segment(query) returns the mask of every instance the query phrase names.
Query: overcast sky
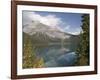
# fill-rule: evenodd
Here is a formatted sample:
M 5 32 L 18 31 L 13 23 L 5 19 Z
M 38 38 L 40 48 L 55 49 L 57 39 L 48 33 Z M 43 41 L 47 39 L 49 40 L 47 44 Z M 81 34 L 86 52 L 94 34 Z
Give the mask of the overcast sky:
M 79 34 L 81 30 L 81 27 L 80 27 L 82 23 L 81 22 L 81 18 L 82 14 L 76 13 L 69 13 L 55 12 L 50 12 L 36 11 L 23 11 L 22 15 L 23 25 L 30 24 L 33 20 L 38 21 L 42 23 L 51 27 L 51 28 L 55 28 L 60 29 L 65 32 L 73 34 Z

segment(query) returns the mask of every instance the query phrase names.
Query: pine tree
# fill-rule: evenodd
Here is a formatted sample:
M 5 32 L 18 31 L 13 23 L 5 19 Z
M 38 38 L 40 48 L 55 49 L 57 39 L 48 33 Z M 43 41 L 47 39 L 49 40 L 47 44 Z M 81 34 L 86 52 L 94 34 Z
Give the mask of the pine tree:
M 23 35 L 23 68 L 39 68 L 44 66 L 44 62 L 43 58 L 37 58 L 36 53 L 35 55 L 35 50 L 32 43 L 32 40 L 29 35 L 25 34 L 24 32 Z
M 89 65 L 89 15 L 87 14 L 83 14 L 82 17 L 82 27 L 81 25 L 82 31 L 80 35 L 80 42 L 79 46 L 76 51 L 76 54 L 78 54 L 77 65 Z

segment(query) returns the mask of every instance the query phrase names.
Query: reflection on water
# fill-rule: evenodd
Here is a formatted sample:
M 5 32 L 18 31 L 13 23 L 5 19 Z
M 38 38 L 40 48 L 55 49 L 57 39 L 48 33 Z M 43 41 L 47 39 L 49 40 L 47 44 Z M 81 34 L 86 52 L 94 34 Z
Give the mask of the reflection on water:
M 77 47 L 70 44 L 66 44 L 66 45 L 61 46 L 63 45 L 47 45 L 49 46 L 45 45 L 47 46 L 41 45 L 35 45 L 35 50 L 36 48 L 35 52 L 36 50 L 36 55 L 41 58 L 41 56 L 44 60 L 44 65 L 45 63 L 44 67 L 59 67 L 70 66 L 74 66 L 76 58 L 77 58 L 77 56 L 74 51 L 75 51 L 76 48 Z

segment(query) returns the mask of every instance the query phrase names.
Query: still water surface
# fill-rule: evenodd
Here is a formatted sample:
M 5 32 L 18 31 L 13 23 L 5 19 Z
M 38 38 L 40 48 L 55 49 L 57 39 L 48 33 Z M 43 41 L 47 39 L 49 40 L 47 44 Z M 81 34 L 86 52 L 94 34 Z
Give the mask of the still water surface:
M 41 45 L 41 46 L 38 45 L 36 49 L 36 55 L 39 57 L 43 58 L 44 60 L 45 67 L 59 67 L 74 66 L 75 64 L 75 60 L 77 59 L 77 55 L 75 54 L 76 46 L 71 44 L 67 44 L 62 46 L 63 45 L 52 45 L 54 44 L 46 46 Z

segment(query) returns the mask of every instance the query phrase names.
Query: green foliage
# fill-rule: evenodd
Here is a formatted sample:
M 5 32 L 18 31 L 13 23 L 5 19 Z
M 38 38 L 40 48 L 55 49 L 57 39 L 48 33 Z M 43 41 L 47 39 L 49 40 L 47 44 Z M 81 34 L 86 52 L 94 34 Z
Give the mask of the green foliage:
M 32 40 L 29 35 L 28 35 L 24 33 L 23 34 L 23 68 L 34 68 L 43 67 L 44 62 L 42 58 L 40 59 L 41 58 L 37 58 L 37 56 L 35 54 L 35 50 L 32 43 Z
M 34 65 L 32 66 L 35 68 L 42 68 L 44 65 L 43 66 L 44 62 L 43 58 L 40 58 L 36 60 Z
M 89 65 L 89 15 L 87 14 L 83 14 L 82 19 L 82 27 L 81 25 L 82 31 L 80 35 L 80 42 L 79 46 L 76 51 L 77 56 L 78 54 L 78 60 L 77 58 L 76 64 L 81 66 L 88 65 Z

